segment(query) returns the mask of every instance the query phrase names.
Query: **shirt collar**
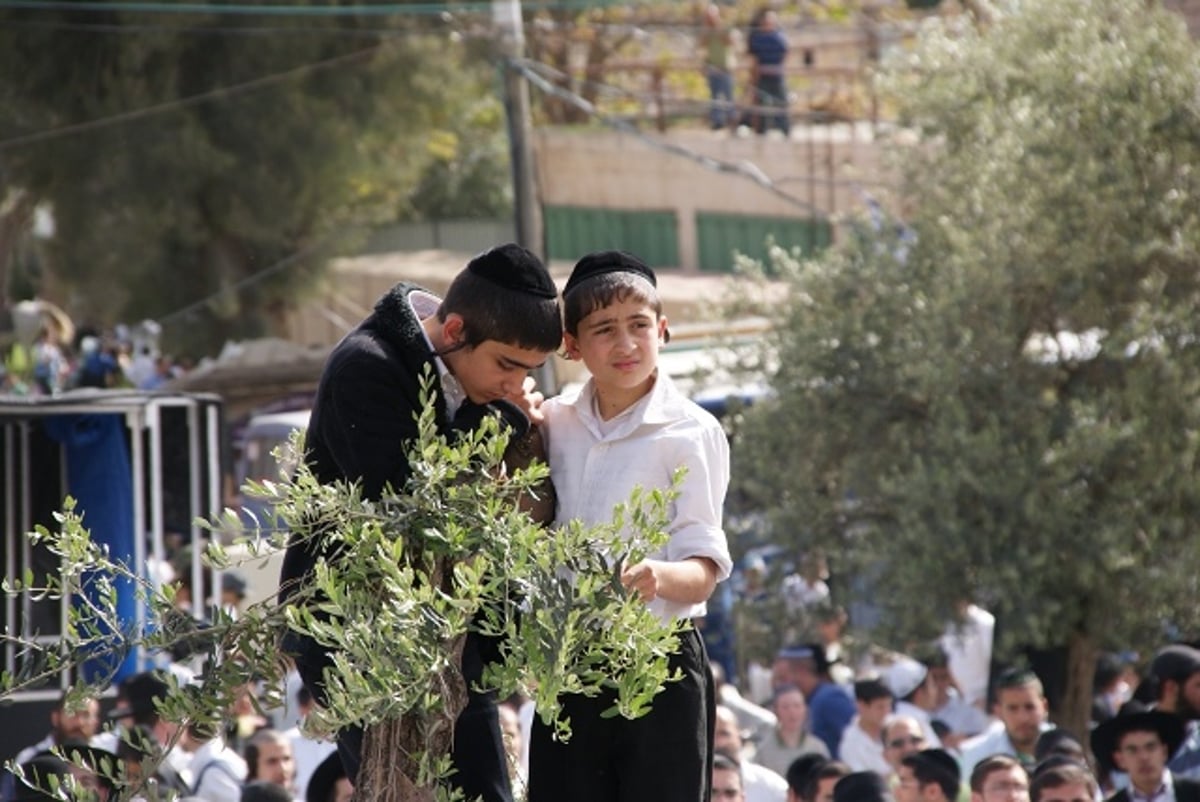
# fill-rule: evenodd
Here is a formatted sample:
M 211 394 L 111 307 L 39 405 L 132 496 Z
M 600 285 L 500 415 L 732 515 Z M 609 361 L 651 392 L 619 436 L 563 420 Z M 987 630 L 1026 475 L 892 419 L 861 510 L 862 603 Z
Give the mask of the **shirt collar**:
M 614 437 L 626 436 L 640 424 L 660 425 L 687 418 L 687 400 L 670 378 L 660 369 L 657 374 L 656 380 L 647 398 L 640 399 L 636 404 L 642 407 L 641 414 L 631 416 L 624 426 L 619 427 L 610 434 Z M 603 438 L 599 431 L 598 419 L 595 412 L 595 390 L 594 379 L 590 377 L 574 398 L 564 399 L 564 403 L 575 408 L 580 419 L 597 437 Z
M 466 394 L 460 382 L 454 377 L 441 357 L 436 354 L 436 350 L 422 326 L 422 334 L 433 356 L 433 360 L 438 372 L 441 390 L 446 405 L 447 417 L 452 420 L 466 398 Z M 437 296 L 422 290 L 415 290 L 408 295 L 409 303 L 417 320 L 422 321 L 436 314 L 441 302 Z
M 1130 785 L 1130 797 L 1133 802 L 1163 802 L 1175 799 L 1172 777 L 1170 772 L 1164 768 L 1163 774 L 1158 787 L 1152 794 L 1144 795 L 1134 787 Z

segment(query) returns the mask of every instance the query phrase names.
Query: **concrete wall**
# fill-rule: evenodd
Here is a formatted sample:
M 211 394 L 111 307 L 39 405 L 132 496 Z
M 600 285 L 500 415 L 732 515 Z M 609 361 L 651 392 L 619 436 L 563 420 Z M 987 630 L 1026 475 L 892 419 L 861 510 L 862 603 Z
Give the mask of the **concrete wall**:
M 645 135 L 593 129 L 539 128 L 534 135 L 540 199 L 543 204 L 635 210 L 675 210 L 678 216 L 680 268 L 697 270 L 696 211 L 805 218 L 816 216 L 836 220 L 840 215 L 862 209 L 863 189 L 886 198 L 889 179 L 884 175 L 872 125 L 861 122 L 795 126 L 788 140 L 778 135 L 740 136 L 723 131 L 687 130 Z M 751 177 L 756 176 L 774 183 L 774 191 Z

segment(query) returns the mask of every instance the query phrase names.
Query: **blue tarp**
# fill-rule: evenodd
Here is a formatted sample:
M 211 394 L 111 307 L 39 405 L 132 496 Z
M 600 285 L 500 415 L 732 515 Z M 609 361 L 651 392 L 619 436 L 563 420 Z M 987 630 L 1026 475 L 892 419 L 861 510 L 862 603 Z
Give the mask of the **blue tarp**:
M 90 532 L 94 542 L 107 546 L 112 559 L 133 566 L 135 544 L 133 498 L 130 460 L 122 414 L 67 414 L 45 417 L 44 424 L 47 435 L 65 446 L 68 492 L 77 502 L 76 511 L 83 516 L 83 524 Z M 89 660 L 83 667 L 84 681 L 102 681 L 109 677 L 117 681 L 137 671 L 136 653 L 122 650 L 124 637 L 119 633 L 112 633 L 117 651 Z M 116 581 L 118 620 L 131 627 L 137 616 L 136 589 L 131 580 Z

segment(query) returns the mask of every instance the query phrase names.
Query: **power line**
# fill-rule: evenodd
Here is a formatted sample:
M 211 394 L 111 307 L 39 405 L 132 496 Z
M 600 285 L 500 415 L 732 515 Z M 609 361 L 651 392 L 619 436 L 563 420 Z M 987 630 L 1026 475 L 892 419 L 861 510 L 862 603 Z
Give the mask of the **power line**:
M 783 189 L 780 184 L 784 181 L 802 180 L 798 177 L 775 180 L 766 175 L 759 167 L 750 161 L 732 162 L 719 159 L 698 152 L 690 148 L 649 136 L 627 121 L 603 114 L 596 106 L 579 95 L 547 80 L 538 71 L 549 72 L 558 77 L 566 77 L 563 73 L 548 65 L 524 59 L 513 64 L 513 68 L 521 72 L 534 85 L 543 91 L 564 100 L 605 125 L 634 137 L 653 148 L 691 161 L 710 171 L 728 174 L 750 180 L 788 203 L 812 213 L 821 211 L 817 206 Z M 860 190 L 865 184 L 861 181 L 839 181 L 835 179 L 819 181 L 826 185 L 843 184 Z
M 0 152 L 28 145 L 107 127 L 216 100 L 230 97 L 294 79 L 309 73 L 334 67 L 370 56 L 383 47 L 382 43 L 371 47 L 301 66 L 281 73 L 277 73 L 230 86 L 222 87 L 198 94 L 116 114 L 111 116 L 44 130 L 0 141 Z
M 0 0 L 0 9 L 17 9 L 47 11 L 106 12 L 124 12 L 158 14 L 192 14 L 326 17 L 395 16 L 437 16 L 448 13 L 490 13 L 492 6 L 490 0 L 457 3 L 393 3 L 347 6 L 313 6 L 285 3 L 276 5 L 237 3 L 227 5 L 196 2 L 133 2 L 123 0 Z M 551 9 L 580 10 L 608 7 L 617 4 L 615 0 L 543 0 L 543 2 L 523 2 L 524 6 L 531 10 Z
M 167 33 L 185 36 L 197 35 L 236 36 L 289 35 L 344 36 L 360 38 L 389 38 L 428 35 L 428 31 L 405 29 L 337 27 L 333 26 L 315 27 L 246 25 L 242 26 L 185 26 L 166 24 L 94 23 L 69 22 L 64 20 L 27 20 L 6 20 L 3 24 L 5 28 L 17 28 L 107 34 L 126 34 Z
M 208 305 L 212 301 L 231 291 L 240 291 L 290 267 L 315 254 L 333 241 L 335 237 L 345 232 L 337 231 L 327 235 L 316 242 L 296 252 L 282 258 L 262 269 L 236 282 L 229 287 L 222 288 L 184 306 L 155 319 L 161 325 L 165 326 L 172 322 Z

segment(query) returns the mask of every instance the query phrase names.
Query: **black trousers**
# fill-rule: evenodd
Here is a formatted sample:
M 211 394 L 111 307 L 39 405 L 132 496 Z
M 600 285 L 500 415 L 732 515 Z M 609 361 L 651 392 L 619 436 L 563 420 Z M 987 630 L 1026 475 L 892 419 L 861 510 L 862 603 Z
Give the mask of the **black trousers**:
M 553 740 L 553 729 L 535 718 L 531 735 L 528 802 L 708 802 L 715 717 L 715 692 L 703 643 L 698 632 L 691 630 L 680 634 L 680 651 L 671 657 L 671 667 L 683 671 L 682 680 L 668 683 L 653 699 L 649 714 L 632 721 L 619 716 L 602 719 L 600 714 L 612 704 L 613 694 L 602 694 L 594 698 L 574 695 L 564 700 L 564 714 L 570 718 L 572 736 L 566 743 Z
M 497 713 L 497 701 L 494 693 L 479 693 L 470 689 L 481 677 L 486 655 L 493 653 L 493 644 L 471 633 L 464 648 L 462 666 L 469 687 L 467 705 L 456 721 L 452 753 L 453 773 L 449 779 L 450 786 L 463 790 L 466 799 L 482 798 L 483 802 L 513 802 L 503 738 Z M 324 704 L 326 698 L 323 679 L 323 671 L 332 665 L 332 660 L 323 647 L 308 638 L 289 633 L 284 639 L 284 650 L 294 658 L 300 677 L 318 704 Z M 363 730 L 358 725 L 339 730 L 337 742 L 339 756 L 351 782 L 356 778 L 361 761 Z

